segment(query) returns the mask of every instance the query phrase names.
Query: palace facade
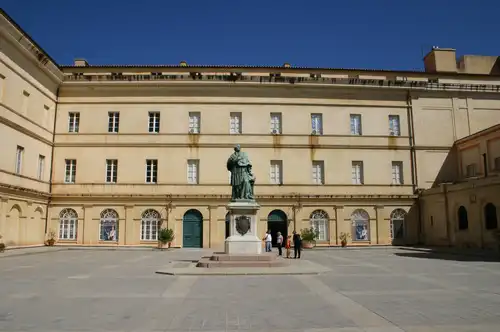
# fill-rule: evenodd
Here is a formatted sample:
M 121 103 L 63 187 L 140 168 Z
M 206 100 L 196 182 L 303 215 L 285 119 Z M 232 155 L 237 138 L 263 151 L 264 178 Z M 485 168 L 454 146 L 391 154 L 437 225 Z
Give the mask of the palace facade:
M 58 244 L 101 245 L 156 245 L 158 227 L 169 227 L 175 231 L 174 246 L 216 248 L 221 247 L 228 232 L 226 210 L 231 191 L 225 163 L 236 143 L 249 154 L 257 180 L 255 190 L 259 204 L 259 233 L 269 229 L 286 233 L 313 226 L 319 231 L 318 245 L 339 245 L 341 233 L 347 233 L 352 245 L 416 244 L 424 239 L 424 213 L 417 201 L 420 192 L 438 184 L 440 171 L 456 141 L 500 122 L 500 79 L 496 57 L 467 56 L 457 61 L 454 49 L 433 48 L 425 58 L 425 72 L 294 67 L 286 63 L 282 66 L 199 66 L 181 62 L 177 65 L 93 65 L 79 59 L 69 66 L 60 66 L 5 13 L 0 12 L 0 133 L 2 138 L 0 168 L 0 234 L 7 246 L 41 245 L 52 231 Z

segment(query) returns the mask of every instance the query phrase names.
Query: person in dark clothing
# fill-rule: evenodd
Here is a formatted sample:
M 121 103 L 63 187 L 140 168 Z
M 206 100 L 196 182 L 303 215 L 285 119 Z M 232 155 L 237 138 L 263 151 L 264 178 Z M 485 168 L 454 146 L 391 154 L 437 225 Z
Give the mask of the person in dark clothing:
M 294 252 L 294 257 L 295 259 L 298 258 L 300 259 L 301 255 L 301 250 L 302 240 L 300 234 L 297 234 L 294 230 L 293 234 Z

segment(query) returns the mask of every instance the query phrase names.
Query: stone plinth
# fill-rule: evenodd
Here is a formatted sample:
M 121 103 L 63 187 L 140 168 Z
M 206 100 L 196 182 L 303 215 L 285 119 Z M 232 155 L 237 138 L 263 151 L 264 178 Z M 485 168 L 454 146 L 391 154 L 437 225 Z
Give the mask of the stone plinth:
M 205 257 L 198 261 L 196 267 L 213 268 L 220 268 L 229 267 L 233 268 L 254 267 L 284 267 L 289 265 L 289 262 L 285 260 L 278 260 L 275 254 L 269 254 L 267 253 L 258 255 L 244 254 L 237 254 L 215 253 L 210 257 Z
M 258 220 L 257 213 L 260 208 L 259 204 L 252 200 L 243 200 L 231 202 L 227 205 L 227 209 L 230 213 L 230 236 L 225 241 L 225 253 L 231 255 L 245 254 L 246 255 L 258 255 L 262 253 L 262 240 L 258 237 L 257 224 Z

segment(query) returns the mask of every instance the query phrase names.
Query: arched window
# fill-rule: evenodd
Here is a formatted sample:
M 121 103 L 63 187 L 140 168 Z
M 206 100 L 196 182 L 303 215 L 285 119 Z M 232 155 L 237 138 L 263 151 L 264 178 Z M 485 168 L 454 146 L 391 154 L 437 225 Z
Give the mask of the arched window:
M 76 240 L 77 236 L 78 215 L 75 210 L 68 208 L 61 210 L 59 217 L 60 218 L 59 233 L 59 240 Z
M 405 218 L 407 214 L 405 210 L 401 209 L 396 209 L 391 213 L 390 217 L 391 227 L 390 232 L 391 230 L 391 239 L 395 240 L 396 239 L 400 239 L 404 238 L 405 232 L 404 234 L 405 224 Z
M 101 212 L 100 219 L 100 241 L 118 241 L 118 221 L 119 219 L 118 214 L 115 210 L 111 209 L 106 209 Z
M 142 214 L 141 223 L 141 241 L 156 241 L 157 239 L 158 224 L 159 224 L 161 217 L 157 211 L 152 209 L 148 209 Z
M 458 210 L 458 229 L 461 230 L 467 230 L 468 228 L 468 216 L 466 208 L 464 206 L 460 206 Z
M 352 213 L 351 217 L 353 228 L 353 233 L 352 237 L 353 241 L 370 241 L 369 220 L 369 214 L 365 210 L 361 209 L 357 209 Z
M 327 241 L 329 238 L 329 217 L 327 213 L 325 211 L 321 210 L 314 210 L 310 216 L 311 226 L 312 227 L 318 232 L 318 240 L 321 241 Z
M 487 203 L 484 208 L 485 227 L 488 231 L 489 230 L 497 229 L 498 227 L 497 213 L 495 205 L 491 203 Z

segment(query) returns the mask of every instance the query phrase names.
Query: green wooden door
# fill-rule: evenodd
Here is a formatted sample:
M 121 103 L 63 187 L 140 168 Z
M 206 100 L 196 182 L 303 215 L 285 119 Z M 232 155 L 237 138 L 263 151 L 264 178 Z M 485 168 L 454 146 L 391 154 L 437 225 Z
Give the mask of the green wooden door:
M 190 210 L 185 213 L 183 220 L 183 247 L 190 248 L 202 248 L 202 237 L 203 233 L 202 226 L 203 218 L 200 212 L 196 210 Z

